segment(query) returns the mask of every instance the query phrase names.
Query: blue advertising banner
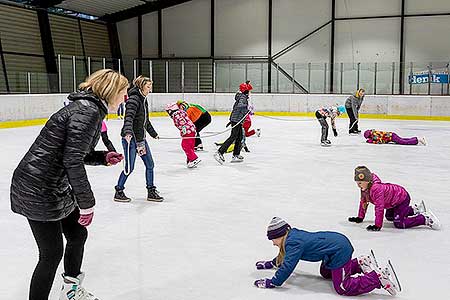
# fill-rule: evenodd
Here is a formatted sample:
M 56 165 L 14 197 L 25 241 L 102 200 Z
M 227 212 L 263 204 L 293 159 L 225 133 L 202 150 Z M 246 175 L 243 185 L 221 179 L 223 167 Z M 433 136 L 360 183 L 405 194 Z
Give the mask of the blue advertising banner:
M 409 83 L 412 84 L 427 84 L 429 81 L 431 76 L 431 82 L 431 83 L 438 84 L 448 84 L 449 82 L 449 78 L 448 74 L 442 73 L 434 73 L 430 76 L 427 72 L 423 74 L 419 74 L 409 75 Z

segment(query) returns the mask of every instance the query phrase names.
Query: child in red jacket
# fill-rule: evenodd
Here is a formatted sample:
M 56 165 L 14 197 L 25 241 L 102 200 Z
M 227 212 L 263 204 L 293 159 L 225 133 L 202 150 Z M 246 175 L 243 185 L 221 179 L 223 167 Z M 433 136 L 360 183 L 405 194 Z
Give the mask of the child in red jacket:
M 176 103 L 171 103 L 166 106 L 166 111 L 173 120 L 175 126 L 180 130 L 180 134 L 183 138 L 181 144 L 182 148 L 186 154 L 187 158 L 187 167 L 192 168 L 196 167 L 201 161 L 195 153 L 194 151 L 195 145 L 196 130 L 195 126 L 188 116 L 186 112 L 180 109 Z

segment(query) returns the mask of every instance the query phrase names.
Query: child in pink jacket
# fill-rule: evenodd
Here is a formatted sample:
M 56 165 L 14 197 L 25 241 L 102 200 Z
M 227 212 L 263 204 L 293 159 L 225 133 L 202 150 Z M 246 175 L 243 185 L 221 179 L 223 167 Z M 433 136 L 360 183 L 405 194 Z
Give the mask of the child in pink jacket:
M 201 161 L 195 153 L 194 150 L 195 146 L 196 128 L 193 122 L 189 118 L 187 114 L 184 110 L 180 109 L 176 103 L 171 103 L 166 106 L 166 111 L 173 120 L 175 126 L 180 130 L 180 134 L 183 138 L 181 144 L 182 148 L 186 154 L 187 158 L 187 167 L 192 168 L 196 167 Z
M 378 176 L 370 171 L 366 166 L 358 166 L 355 170 L 355 175 L 354 179 L 361 190 L 361 196 L 358 217 L 351 217 L 348 219 L 350 222 L 361 223 L 364 219 L 367 208 L 370 202 L 375 205 L 375 224 L 367 227 L 368 231 L 378 231 L 382 228 L 384 211 L 386 210 L 385 216 L 388 221 L 393 221 L 396 228 L 403 229 L 422 225 L 426 225 L 434 229 L 440 229 L 440 223 L 436 216 L 431 211 L 426 209 L 423 201 L 418 205 L 410 206 L 410 197 L 407 191 L 402 186 L 389 183 L 382 183 Z

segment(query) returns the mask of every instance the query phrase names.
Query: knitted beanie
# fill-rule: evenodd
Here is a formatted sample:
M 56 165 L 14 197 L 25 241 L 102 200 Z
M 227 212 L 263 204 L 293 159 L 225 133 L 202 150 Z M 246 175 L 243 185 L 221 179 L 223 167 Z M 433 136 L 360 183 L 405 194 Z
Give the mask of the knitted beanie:
M 267 236 L 269 240 L 271 240 L 284 236 L 288 231 L 291 227 L 290 226 L 287 222 L 282 219 L 278 217 L 273 217 L 273 218 L 268 226 L 267 231 Z
M 370 136 L 371 138 L 372 132 L 372 130 L 366 130 L 364 133 L 364 136 L 367 140 Z
M 372 175 L 371 171 L 366 167 L 364 166 L 359 166 L 355 168 L 355 173 L 354 180 L 357 181 L 362 181 L 371 182 L 373 178 Z

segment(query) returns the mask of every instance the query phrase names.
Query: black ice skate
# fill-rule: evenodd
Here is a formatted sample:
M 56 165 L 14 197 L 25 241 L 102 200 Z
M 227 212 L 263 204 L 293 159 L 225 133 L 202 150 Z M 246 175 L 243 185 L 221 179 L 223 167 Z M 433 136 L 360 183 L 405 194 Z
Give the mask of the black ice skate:
M 123 190 L 118 190 L 117 188 L 115 193 L 114 200 L 114 201 L 119 202 L 130 202 L 131 200 L 131 198 L 130 198 L 125 195 Z

